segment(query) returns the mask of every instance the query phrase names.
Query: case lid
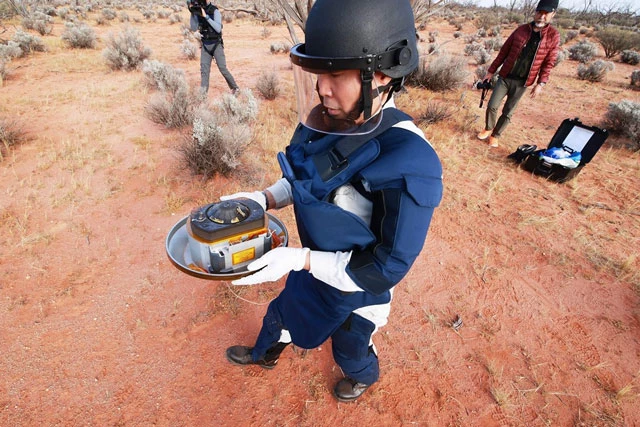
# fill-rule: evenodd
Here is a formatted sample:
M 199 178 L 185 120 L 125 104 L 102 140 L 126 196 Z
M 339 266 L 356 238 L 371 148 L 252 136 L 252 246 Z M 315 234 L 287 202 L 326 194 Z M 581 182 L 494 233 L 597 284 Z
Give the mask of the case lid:
M 582 159 L 580 164 L 583 165 L 589 163 L 593 157 L 603 144 L 608 136 L 608 131 L 594 126 L 589 126 L 582 124 L 578 118 L 573 119 L 565 119 L 560 125 L 547 148 L 565 146 L 571 148 L 572 150 L 581 152 Z

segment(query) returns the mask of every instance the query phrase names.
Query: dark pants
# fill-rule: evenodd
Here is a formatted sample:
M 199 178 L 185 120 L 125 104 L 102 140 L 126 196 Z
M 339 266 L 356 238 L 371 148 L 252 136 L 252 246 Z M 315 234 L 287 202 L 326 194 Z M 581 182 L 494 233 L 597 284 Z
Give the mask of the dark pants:
M 498 78 L 496 85 L 493 91 L 487 106 L 486 115 L 486 120 L 485 129 L 489 130 L 493 129 L 492 135 L 496 138 L 500 136 L 509 123 L 517 105 L 527 88 L 521 80 L 508 79 Z M 497 119 L 498 110 L 502 101 L 506 96 L 506 100 L 501 115 Z
M 354 313 L 331 335 L 333 356 L 335 361 L 340 367 L 345 375 L 350 377 L 359 382 L 370 385 L 377 381 L 379 377 L 379 363 L 373 347 L 369 345 L 371 336 L 375 329 L 375 325 L 370 321 Z M 263 325 L 255 344 L 252 354 L 253 361 L 262 359 L 271 360 L 278 358 L 281 352 L 286 346 L 278 342 L 280 338 L 282 329 L 287 329 L 282 320 L 276 304 L 272 301 L 269 305 L 263 321 Z
M 200 71 L 201 69 L 201 88 L 204 92 L 208 92 L 211 64 L 214 59 L 220 72 L 224 78 L 229 88 L 233 90 L 239 88 L 227 67 L 223 44 L 222 43 L 212 44 L 207 44 L 203 43 L 201 50 Z

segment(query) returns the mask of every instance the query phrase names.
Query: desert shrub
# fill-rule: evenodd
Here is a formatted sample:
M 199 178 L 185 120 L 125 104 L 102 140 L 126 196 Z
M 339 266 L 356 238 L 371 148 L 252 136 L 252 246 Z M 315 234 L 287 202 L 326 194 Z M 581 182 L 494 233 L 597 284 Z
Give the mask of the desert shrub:
M 225 122 L 221 116 L 205 108 L 201 108 L 197 111 L 193 120 L 192 134 L 186 137 L 178 149 L 181 155 L 184 166 L 194 174 L 203 176 L 205 180 L 219 174 L 226 176 L 235 170 L 240 164 L 240 158 L 251 141 L 252 133 L 247 124 L 230 121 Z
M 23 51 L 21 56 L 25 56 L 32 52 L 36 52 L 37 51 L 42 52 L 46 50 L 45 46 L 41 39 L 37 36 L 33 35 L 21 30 L 17 30 L 12 39 L 19 47 Z
M 226 117 L 229 121 L 233 121 L 239 123 L 248 123 L 254 120 L 257 116 L 259 108 L 258 102 L 253 95 L 250 89 L 242 89 L 235 94 L 235 96 L 231 94 L 224 94 L 214 105 L 218 111 Z
M 6 45 L 0 44 L 0 59 L 10 60 L 11 59 L 21 57 L 25 54 L 20 47 L 15 41 L 9 41 Z
M 26 134 L 16 122 L 5 119 L 0 119 L 0 161 L 4 158 L 12 147 L 18 145 L 27 140 Z
M 428 125 L 432 124 L 437 123 L 450 118 L 453 114 L 453 110 L 449 105 L 442 102 L 437 102 L 429 101 L 426 106 L 425 110 L 418 116 L 418 122 L 423 125 Z
M 431 43 L 435 43 L 437 38 L 439 34 L 438 31 L 430 31 L 428 34 L 428 41 Z
M 621 53 L 621 61 L 624 63 L 632 65 L 636 65 L 640 63 L 640 53 L 632 50 L 623 50 Z
M 485 49 L 488 51 L 499 51 L 503 43 L 500 37 L 497 36 L 492 38 L 484 40 L 483 44 Z
M 107 21 L 115 20 L 117 16 L 117 12 L 112 9 L 108 8 L 104 8 L 101 12 L 101 16 Z
M 563 49 L 558 51 L 555 63 L 554 62 L 554 67 L 556 67 L 567 58 L 568 54 L 567 50 L 565 49 Z
M 586 80 L 592 82 L 599 82 L 603 80 L 608 72 L 614 69 L 614 65 L 611 61 L 597 60 L 589 64 L 579 64 L 577 71 L 578 78 L 582 80 Z
M 112 69 L 117 70 L 121 69 L 128 70 L 137 69 L 144 60 L 150 56 L 151 52 L 149 48 L 144 47 L 138 31 L 131 27 L 127 26 L 123 31 L 116 36 L 111 34 L 108 41 L 108 47 L 102 52 L 108 66 Z
M 290 47 L 291 46 L 286 43 L 280 42 L 276 42 L 271 44 L 270 48 L 270 52 L 273 54 L 283 53 L 287 53 L 290 51 Z
M 597 46 L 593 43 L 586 40 L 583 40 L 568 48 L 569 54 L 569 58 L 584 63 L 591 61 L 597 54 Z
M 478 65 L 482 65 L 487 63 L 489 62 L 491 58 L 491 53 L 487 52 L 483 47 L 475 52 L 473 56 L 475 60 Z
M 163 19 L 167 19 L 170 15 L 171 12 L 166 10 L 161 10 L 157 11 L 158 18 Z
M 471 43 L 464 46 L 464 54 L 467 56 L 472 56 L 478 51 L 483 48 L 481 44 L 477 43 Z
M 577 37 L 579 35 L 577 30 L 570 30 L 565 33 L 565 41 L 567 42 L 571 41 Z
M 157 90 L 175 92 L 182 87 L 186 87 L 188 86 L 185 75 L 183 70 L 177 69 L 170 65 L 157 60 L 151 60 L 145 59 L 142 66 L 142 70 L 147 86 Z
M 7 66 L 8 62 L 9 64 L 9 59 L 4 59 L 0 57 L 0 87 L 2 87 L 4 81 L 8 75 L 9 73 Z
M 71 48 L 94 48 L 96 44 L 96 36 L 94 30 L 88 25 L 84 23 L 77 24 L 69 22 L 65 23 L 65 29 L 61 35 L 61 39 Z
M 462 36 L 462 32 L 460 31 L 456 31 L 453 33 L 453 37 L 456 38 L 458 38 Z
M 180 86 L 173 91 L 162 91 L 155 93 L 145 107 L 145 112 L 147 117 L 154 122 L 163 125 L 167 128 L 179 128 L 193 124 L 194 113 L 204 102 L 207 96 L 198 88 L 189 88 L 185 81 L 184 85 Z
M 629 138 L 634 144 L 637 150 L 640 148 L 640 103 L 635 102 L 628 100 L 623 100 L 617 103 L 609 103 L 608 109 L 605 115 L 604 121 L 604 125 L 609 131 L 620 134 Z
M 37 32 L 41 35 L 46 35 L 51 33 L 53 28 L 52 25 L 52 18 L 44 13 L 39 11 L 36 11 L 30 15 L 23 17 L 22 21 L 22 25 L 25 29 L 29 29 L 33 30 Z
M 446 55 L 442 55 L 437 57 L 427 65 L 425 57 L 421 59 L 419 67 L 415 72 L 408 76 L 408 83 L 417 86 L 421 86 L 434 91 L 442 91 L 453 90 L 463 85 L 468 76 L 466 69 L 466 62 L 463 58 Z
M 476 28 L 485 30 L 489 28 L 493 27 L 499 24 L 499 17 L 495 14 L 488 11 L 485 13 L 481 14 L 475 22 Z
M 280 93 L 279 80 L 277 73 L 273 71 L 268 72 L 264 70 L 258 79 L 256 84 L 256 88 L 263 98 L 270 100 L 277 98 Z
M 180 47 L 181 55 L 187 59 L 192 60 L 196 59 L 199 47 L 194 43 L 188 39 L 184 39 Z
M 130 17 L 126 11 L 121 11 L 119 15 L 119 20 L 121 23 L 125 23 L 130 21 Z
M 630 78 L 631 82 L 631 86 L 636 89 L 640 89 L 640 70 L 634 70 L 631 74 Z
M 624 50 L 627 50 L 635 47 L 637 35 L 633 32 L 615 28 L 606 28 L 606 29 L 595 32 L 595 37 L 603 48 L 606 58 L 611 58 Z
M 170 23 L 168 24 L 175 24 L 180 23 L 182 22 L 182 18 L 180 14 L 176 13 L 175 13 L 171 15 L 168 22 Z

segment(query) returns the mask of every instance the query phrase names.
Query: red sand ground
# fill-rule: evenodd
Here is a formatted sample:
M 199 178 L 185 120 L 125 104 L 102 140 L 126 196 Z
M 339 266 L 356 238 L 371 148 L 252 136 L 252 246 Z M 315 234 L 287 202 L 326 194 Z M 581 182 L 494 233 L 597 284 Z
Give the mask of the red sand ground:
M 382 379 L 354 404 L 337 403 L 329 392 L 342 375 L 331 359 L 330 343 L 306 352 L 287 349 L 275 371 L 228 365 L 223 354 L 228 345 L 253 343 L 268 301 L 277 293 L 282 283 L 231 289 L 227 283 L 202 280 L 185 275 L 169 264 L 163 242 L 170 228 L 193 207 L 249 185 L 220 177 L 206 183 L 180 168 L 176 149 L 182 136 L 146 119 L 143 108 L 151 95 L 144 85 L 141 72 L 109 72 L 100 55 L 107 33 L 120 31 L 120 24 L 95 28 L 102 38 L 99 48 L 88 52 L 66 49 L 58 39 L 63 27 L 58 21 L 52 35 L 44 37 L 50 51 L 11 62 L 12 74 L 0 89 L 0 116 L 20 120 L 32 139 L 14 150 L 0 162 L 0 325 L 0 425 L 259 425 L 300 426 L 332 425 L 589 426 L 639 426 L 640 318 L 637 250 L 639 241 L 638 154 L 606 147 L 572 183 L 560 185 L 539 179 L 510 165 L 504 158 L 520 143 L 548 141 L 562 118 L 580 116 L 586 123 L 597 124 L 609 101 L 639 98 L 627 88 L 631 68 L 620 63 L 606 84 L 592 85 L 575 79 L 575 63 L 567 61 L 559 66 L 542 100 L 524 100 L 499 150 L 490 150 L 476 139 L 479 93 L 463 90 L 473 106 L 459 112 L 477 120 L 465 129 L 446 124 L 425 130 L 445 164 L 445 198 L 435 217 L 424 252 L 397 291 L 389 324 L 377 336 Z M 287 86 L 292 83 L 286 56 L 269 54 L 270 43 L 288 40 L 285 27 L 267 27 L 271 34 L 264 39 L 261 24 L 238 19 L 224 27 L 228 64 L 242 87 L 252 87 L 263 69 L 274 67 Z M 161 21 L 135 24 L 156 58 L 185 70 L 191 83 L 199 82 L 198 62 L 180 58 L 180 26 Z M 260 131 L 282 127 L 281 150 L 294 125 L 289 121 L 263 114 L 256 132 L 256 149 L 266 172 L 250 181 L 257 189 L 278 178 L 277 164 Z M 417 111 L 413 98 L 447 98 L 412 88 L 402 102 Z M 210 99 L 227 89 L 214 67 Z M 275 213 L 286 223 L 296 244 L 292 211 L 288 209 Z M 442 39 L 452 38 L 452 26 L 437 24 Z M 448 52 L 461 52 L 462 40 L 446 45 Z M 464 325 L 456 332 L 450 324 L 459 315 Z M 289 92 L 277 103 L 293 104 Z M 261 108 L 282 113 L 270 102 Z

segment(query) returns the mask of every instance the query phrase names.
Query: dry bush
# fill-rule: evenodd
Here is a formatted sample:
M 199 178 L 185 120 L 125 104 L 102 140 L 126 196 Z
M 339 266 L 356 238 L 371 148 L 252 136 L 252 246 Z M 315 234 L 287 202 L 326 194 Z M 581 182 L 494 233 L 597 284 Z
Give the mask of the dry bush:
M 480 49 L 474 52 L 473 56 L 475 60 L 478 65 L 482 65 L 488 63 L 491 59 L 491 54 L 484 49 L 486 48 L 480 48 Z
M 0 119 L 0 161 L 3 160 L 11 148 L 27 140 L 26 134 L 16 122 L 4 119 Z
M 417 70 L 408 76 L 407 83 L 414 86 L 420 86 L 433 91 L 444 91 L 453 90 L 462 86 L 469 76 L 466 70 L 466 61 L 462 58 L 445 55 L 437 57 L 427 65 L 425 58 L 421 59 L 420 64 Z
M 636 89 L 640 89 L 640 70 L 634 70 L 631 74 L 630 79 L 631 83 L 630 83 L 633 88 Z
M 272 100 L 278 97 L 281 92 L 279 85 L 279 79 L 277 73 L 273 71 L 268 72 L 264 70 L 258 79 L 256 84 L 256 88 L 263 98 L 268 100 Z
M 592 82 L 599 82 L 603 80 L 608 72 L 614 69 L 614 65 L 611 61 L 597 60 L 589 64 L 580 64 L 577 69 L 577 74 L 578 78 L 582 80 L 586 80 Z
M 195 43 L 188 39 L 184 39 L 180 47 L 181 55 L 185 58 L 189 60 L 195 60 L 197 57 L 199 47 Z
M 170 65 L 157 60 L 152 60 L 144 59 L 142 67 L 142 71 L 145 78 L 146 85 L 151 88 L 162 91 L 176 92 L 180 88 L 188 86 L 185 75 L 183 70 L 177 69 Z
M 195 175 L 202 175 L 205 180 L 212 178 L 217 174 L 228 176 L 240 165 L 240 158 L 250 143 L 252 135 L 248 124 L 231 121 L 224 121 L 224 114 L 220 115 L 203 108 L 198 110 L 194 118 L 192 134 L 184 139 L 178 149 L 185 167 Z
M 289 52 L 291 47 L 289 44 L 281 42 L 274 42 L 276 43 L 272 43 L 270 47 L 270 51 L 272 54 L 285 53 L 285 54 Z
M 15 44 L 21 49 L 22 53 L 23 54 L 19 56 L 26 56 L 32 52 L 42 52 L 46 51 L 46 47 L 40 38 L 21 30 L 17 30 L 12 39 Z
M 115 37 L 112 33 L 109 37 L 108 46 L 102 53 L 109 67 L 114 70 L 133 70 L 138 68 L 144 60 L 151 55 L 151 49 L 144 47 L 138 31 L 132 27 L 128 26 Z
M 440 102 L 435 102 L 429 101 L 426 106 L 423 112 L 418 116 L 418 120 L 419 124 L 424 125 L 428 125 L 440 122 L 444 120 L 448 119 L 453 115 L 453 111 L 450 105 Z
M 237 95 L 225 94 L 213 105 L 224 117 L 228 122 L 247 123 L 254 121 L 257 116 L 259 108 L 258 102 L 253 95 L 250 89 L 242 89 L 235 94 Z
M 24 53 L 18 44 L 14 41 L 9 41 L 6 45 L 0 43 L 0 59 L 7 61 L 11 60 L 11 59 L 20 57 L 24 55 Z
M 93 29 L 85 23 L 76 24 L 68 21 L 65 25 L 65 29 L 60 38 L 71 48 L 79 48 L 81 49 L 86 48 L 91 49 L 95 47 L 96 43 L 96 35 Z
M 47 35 L 51 33 L 53 28 L 52 23 L 52 18 L 44 13 L 37 11 L 31 14 L 31 15 L 23 17 L 22 22 L 22 26 L 26 29 L 33 30 L 37 32 L 41 35 Z
M 604 127 L 610 131 L 624 136 L 630 139 L 636 150 L 640 149 L 640 103 L 635 102 L 628 100 L 623 100 L 617 103 L 610 103 L 604 119 Z
M 569 54 L 569 58 L 583 63 L 586 63 L 592 60 L 597 54 L 597 46 L 593 43 L 586 40 L 583 40 L 568 48 Z
M 621 62 L 632 65 L 636 65 L 640 63 L 640 53 L 632 50 L 623 50 L 621 53 Z
M 192 124 L 195 111 L 205 102 L 205 94 L 202 93 L 199 88 L 190 88 L 186 84 L 173 91 L 162 91 L 154 94 L 144 109 L 148 118 L 154 122 L 163 125 L 168 128 L 180 128 Z

